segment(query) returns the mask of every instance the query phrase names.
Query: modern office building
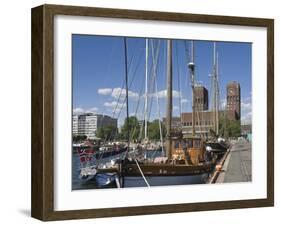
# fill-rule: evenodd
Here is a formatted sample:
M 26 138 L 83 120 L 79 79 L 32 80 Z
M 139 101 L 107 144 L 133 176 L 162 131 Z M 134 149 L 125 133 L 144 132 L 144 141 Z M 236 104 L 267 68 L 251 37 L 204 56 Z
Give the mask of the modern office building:
M 73 124 L 72 122 L 73 135 L 82 135 L 80 136 L 86 135 L 88 139 L 93 139 L 97 138 L 96 135 L 96 130 L 104 126 L 108 126 L 109 125 L 115 127 L 113 128 L 117 128 L 117 119 L 109 116 L 105 115 L 90 113 L 84 113 L 86 114 L 74 115 L 72 116 Z

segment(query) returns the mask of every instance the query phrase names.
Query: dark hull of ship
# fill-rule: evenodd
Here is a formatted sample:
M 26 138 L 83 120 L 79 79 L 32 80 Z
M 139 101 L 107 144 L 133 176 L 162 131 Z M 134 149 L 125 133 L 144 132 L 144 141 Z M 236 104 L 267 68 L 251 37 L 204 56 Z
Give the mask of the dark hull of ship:
M 140 167 L 150 187 L 151 186 L 158 186 L 179 185 L 204 184 L 207 182 L 208 178 L 214 167 L 214 163 L 206 163 L 208 164 L 197 165 L 199 166 L 187 165 L 183 165 L 161 164 L 150 164 L 140 165 Z M 146 187 L 147 185 L 138 168 L 135 164 L 127 164 L 123 169 L 123 175 L 121 183 L 123 187 Z
M 208 173 L 204 173 L 204 174 L 193 175 L 179 176 L 147 176 L 146 179 L 149 185 L 152 186 L 160 186 L 179 185 L 183 185 L 200 184 L 204 184 L 207 182 L 209 174 Z M 126 175 L 123 179 L 123 186 L 124 188 L 133 187 L 147 187 L 147 185 L 142 176 L 134 177 L 126 177 Z

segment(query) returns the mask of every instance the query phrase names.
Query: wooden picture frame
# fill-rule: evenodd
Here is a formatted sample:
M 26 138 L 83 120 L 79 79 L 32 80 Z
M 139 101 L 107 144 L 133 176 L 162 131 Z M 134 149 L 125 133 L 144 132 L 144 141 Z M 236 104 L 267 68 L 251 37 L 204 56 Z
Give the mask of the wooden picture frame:
M 54 5 L 43 5 L 32 9 L 32 117 L 32 188 L 31 213 L 32 217 L 45 221 L 56 220 L 108 217 L 120 216 L 169 213 L 195 211 L 258 207 L 274 206 L 274 21 L 269 19 L 205 15 L 144 11 L 70 6 Z M 89 209 L 62 211 L 54 211 L 54 141 L 53 137 L 54 129 L 54 19 L 54 15 L 62 15 L 117 18 L 162 21 L 167 21 L 197 23 L 224 25 L 233 25 L 263 27 L 267 29 L 267 160 L 267 198 L 263 199 L 255 199 L 232 201 L 204 202 L 196 203 L 181 203 L 177 204 L 112 208 Z

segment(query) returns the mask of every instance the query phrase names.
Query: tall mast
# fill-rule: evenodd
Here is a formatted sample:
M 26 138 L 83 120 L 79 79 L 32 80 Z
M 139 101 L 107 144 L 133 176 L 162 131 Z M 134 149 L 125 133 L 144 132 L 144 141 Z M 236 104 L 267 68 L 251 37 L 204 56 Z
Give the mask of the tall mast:
M 126 93 L 126 116 L 128 129 L 127 134 L 128 149 L 127 152 L 129 151 L 130 139 L 130 131 L 129 114 L 128 93 L 128 79 L 127 62 L 127 45 L 126 38 L 124 38 L 124 52 L 125 68 L 125 77 Z
M 220 104 L 219 97 L 219 91 L 218 76 L 218 51 L 216 54 L 216 133 L 219 134 L 219 102 Z
M 216 42 L 214 42 L 213 53 L 213 66 L 212 85 L 213 88 L 212 93 L 212 98 L 213 106 L 212 108 L 213 112 L 213 116 L 214 130 L 217 135 L 219 132 L 219 114 L 218 116 L 219 107 L 218 88 L 218 63 L 217 65 L 218 57 L 216 47 Z
M 169 160 L 171 157 L 171 144 L 172 146 L 171 139 L 171 130 L 172 110 L 172 40 L 167 40 L 167 97 L 166 116 L 166 128 L 167 132 L 166 149 L 166 156 Z
M 194 92 L 195 76 L 195 71 L 194 54 L 194 41 L 191 41 L 191 56 L 190 61 L 188 65 L 190 72 L 191 79 L 192 95 L 192 136 L 195 136 L 195 103 Z
M 145 125 L 145 141 L 147 141 L 147 128 L 148 112 L 148 107 L 147 109 L 148 103 L 148 40 L 146 37 L 146 51 L 145 68 L 145 123 L 144 121 Z

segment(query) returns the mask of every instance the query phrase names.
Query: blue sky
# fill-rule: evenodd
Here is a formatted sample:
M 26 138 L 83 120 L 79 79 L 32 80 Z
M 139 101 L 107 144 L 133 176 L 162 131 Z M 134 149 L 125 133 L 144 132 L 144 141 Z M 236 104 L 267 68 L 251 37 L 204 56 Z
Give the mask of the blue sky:
M 125 109 L 125 90 L 124 81 L 125 77 L 124 54 L 124 41 L 123 37 L 100 36 L 86 35 L 72 35 L 72 42 L 73 109 L 73 113 L 93 112 L 110 115 L 118 118 L 119 127 L 122 124 L 126 115 Z M 240 83 L 241 89 L 241 100 L 242 124 L 251 121 L 251 85 L 252 81 L 251 76 L 251 64 L 252 58 L 251 43 L 217 42 L 217 49 L 219 61 L 219 82 L 220 88 L 221 108 L 224 108 L 226 95 L 226 84 L 231 81 L 236 81 Z M 162 39 L 153 39 L 153 41 L 149 40 L 149 110 L 150 114 L 149 119 L 159 118 L 158 107 L 156 100 L 158 95 L 160 118 L 165 117 L 166 63 L 166 40 Z M 130 115 L 136 115 L 139 119 L 143 119 L 144 115 L 144 89 L 145 67 L 145 38 L 127 38 L 128 57 L 129 99 L 129 111 Z M 179 116 L 181 107 L 181 112 L 191 111 L 191 95 L 190 80 L 187 65 L 189 57 L 189 52 L 190 41 L 178 40 L 173 40 L 173 88 L 174 92 L 173 105 L 173 116 Z M 211 83 L 209 75 L 211 74 L 213 62 L 213 42 L 209 41 L 194 41 L 195 49 L 196 79 L 197 83 L 204 85 L 209 91 L 209 101 Z M 158 45 L 159 49 L 156 79 L 152 71 L 152 50 L 156 59 Z M 155 81 L 157 84 L 157 96 Z

